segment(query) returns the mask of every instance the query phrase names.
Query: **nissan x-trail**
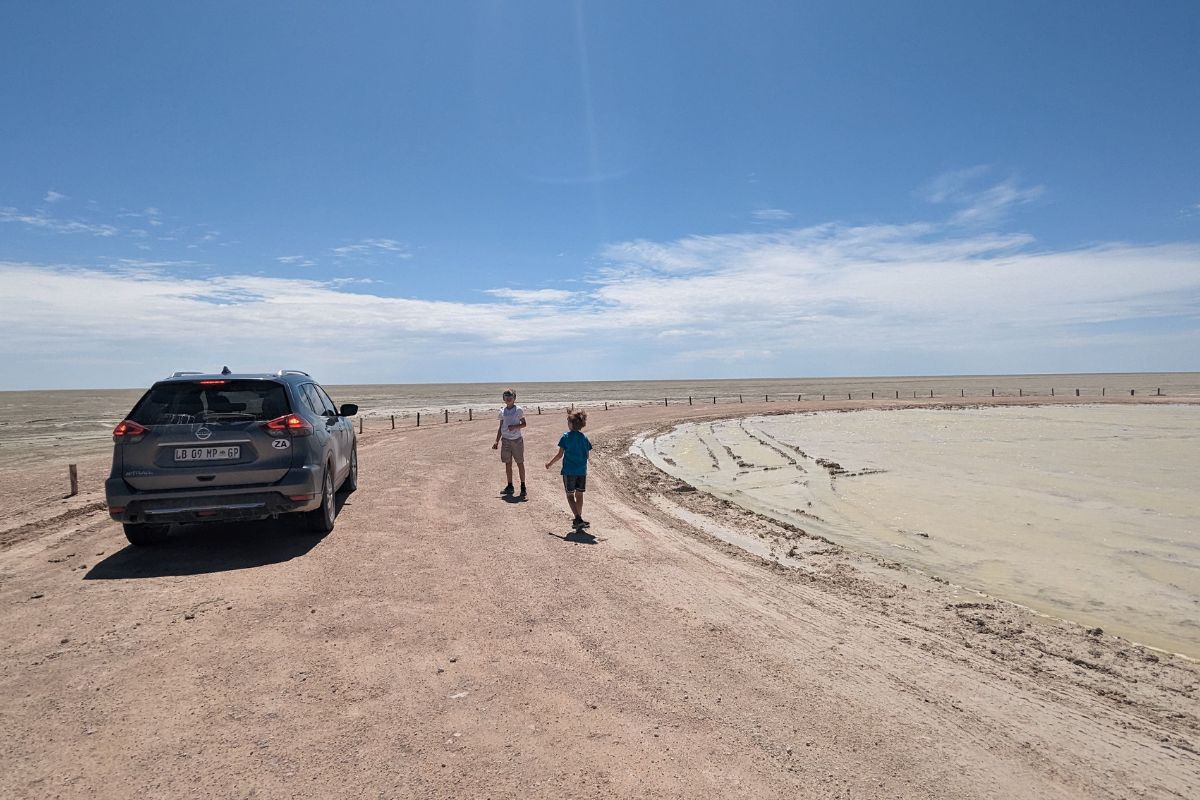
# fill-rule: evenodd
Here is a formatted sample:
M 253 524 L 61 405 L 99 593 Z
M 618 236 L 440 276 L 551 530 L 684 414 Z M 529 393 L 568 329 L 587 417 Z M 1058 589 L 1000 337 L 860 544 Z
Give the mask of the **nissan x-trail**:
M 134 545 L 149 545 L 164 539 L 171 524 L 262 519 L 291 514 L 310 532 L 328 532 L 333 528 L 337 511 L 336 491 L 355 491 L 358 477 L 356 433 L 350 419 L 359 410 L 355 404 L 335 405 L 326 391 L 304 372 L 284 369 L 274 374 L 233 374 L 226 369 L 220 374 L 178 373 L 154 384 L 113 431 L 114 451 L 111 474 L 106 482 L 106 498 L 110 517 L 123 523 L 126 538 Z

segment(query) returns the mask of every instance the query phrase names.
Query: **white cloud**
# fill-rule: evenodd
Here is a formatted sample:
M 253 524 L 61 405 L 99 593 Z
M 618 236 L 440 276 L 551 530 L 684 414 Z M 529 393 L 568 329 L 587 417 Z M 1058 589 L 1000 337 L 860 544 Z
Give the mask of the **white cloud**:
M 53 190 L 49 190 L 44 197 L 43 201 L 49 204 L 52 204 L 64 199 L 67 199 L 67 195 L 58 192 Z
M 99 383 L 79 376 L 80 364 L 126 364 L 122 354 L 137 351 L 140 363 L 216 362 L 230 352 L 265 365 L 326 352 L 332 331 L 349 346 L 327 352 L 325 380 L 471 380 L 479 374 L 461 366 L 498 347 L 521 354 L 519 368 L 549 377 L 547 368 L 582 378 L 723 375 L 871 374 L 937 371 L 980 372 L 1190 370 L 1200 369 L 1200 242 L 1137 244 L 1113 242 L 1072 249 L 1044 249 L 1028 234 L 962 226 L 954 209 L 945 221 L 855 227 L 832 224 L 782 230 L 613 243 L 599 253 L 605 264 L 577 289 L 493 287 L 481 303 L 389 296 L 362 279 L 319 280 L 228 274 L 204 278 L 182 278 L 174 267 L 190 263 L 128 259 L 101 269 L 0 262 L 0 317 L 5 320 L 4 356 L 13 376 L 44 372 L 46 385 Z M 350 252 L 408 253 L 393 240 L 362 240 Z M 976 194 L 975 207 L 1011 205 L 1011 188 Z M 306 265 L 305 255 L 277 256 L 282 264 Z M 562 355 L 589 353 L 583 367 Z
M 513 289 L 489 289 L 486 293 L 501 299 L 523 304 L 537 303 L 554 304 L 566 302 L 572 299 L 577 294 L 571 291 L 551 289 L 525 290 Z
M 338 258 L 361 257 L 380 254 L 386 254 L 396 258 L 407 259 L 413 257 L 405 244 L 394 240 L 385 238 L 371 238 L 361 240 L 356 243 L 330 249 Z
M 927 184 L 921 193 L 927 201 L 936 204 L 948 203 L 962 207 L 950 219 L 957 224 L 985 224 L 1000 221 L 1011 208 L 1036 201 L 1044 195 L 1045 189 L 1041 185 L 1021 186 L 1013 176 L 986 186 L 981 180 L 993 170 L 989 165 L 979 165 L 968 168 L 944 173 L 936 177 Z
M 70 234 L 88 234 L 101 237 L 108 237 L 115 236 L 120 232 L 116 227 L 105 224 L 93 223 L 76 220 L 66 220 L 52 217 L 42 211 L 27 213 L 11 207 L 0 207 L 0 222 L 17 223 L 55 233 Z
M 292 255 L 290 256 L 280 256 L 276 258 L 277 262 L 290 266 L 311 267 L 316 265 L 316 262 L 303 255 Z
M 757 220 L 766 222 L 773 221 L 782 221 L 792 218 L 792 213 L 782 209 L 768 208 L 770 209 L 759 209 L 752 212 L 752 216 Z

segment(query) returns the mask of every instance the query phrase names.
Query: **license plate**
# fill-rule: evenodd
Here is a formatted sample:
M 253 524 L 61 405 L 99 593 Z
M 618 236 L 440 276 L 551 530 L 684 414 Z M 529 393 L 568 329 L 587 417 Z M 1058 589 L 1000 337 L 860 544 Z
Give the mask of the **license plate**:
M 186 462 L 236 459 L 240 457 L 240 446 L 220 446 L 218 447 L 205 447 L 175 448 L 174 458 L 176 462 Z

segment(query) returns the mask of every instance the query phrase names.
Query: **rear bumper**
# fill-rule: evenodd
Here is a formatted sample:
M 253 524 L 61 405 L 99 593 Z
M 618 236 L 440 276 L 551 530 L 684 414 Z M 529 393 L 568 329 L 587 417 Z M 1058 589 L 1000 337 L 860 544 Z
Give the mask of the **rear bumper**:
M 290 470 L 282 480 L 268 487 L 260 486 L 234 487 L 226 486 L 209 489 L 150 492 L 135 491 L 121 478 L 110 477 L 105 484 L 107 503 L 111 519 L 130 524 L 211 522 L 261 519 L 285 514 L 314 510 L 320 506 L 320 470 L 315 467 L 307 466 Z

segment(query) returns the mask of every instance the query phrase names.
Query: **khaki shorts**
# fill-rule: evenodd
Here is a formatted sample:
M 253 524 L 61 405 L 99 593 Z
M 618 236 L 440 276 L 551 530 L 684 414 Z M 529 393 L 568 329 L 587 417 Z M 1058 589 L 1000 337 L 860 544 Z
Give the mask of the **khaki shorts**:
M 502 438 L 500 446 L 500 458 L 503 463 L 509 463 L 512 461 L 519 463 L 523 463 L 524 442 L 523 437 L 515 439 Z

